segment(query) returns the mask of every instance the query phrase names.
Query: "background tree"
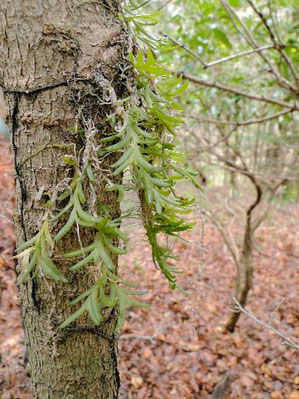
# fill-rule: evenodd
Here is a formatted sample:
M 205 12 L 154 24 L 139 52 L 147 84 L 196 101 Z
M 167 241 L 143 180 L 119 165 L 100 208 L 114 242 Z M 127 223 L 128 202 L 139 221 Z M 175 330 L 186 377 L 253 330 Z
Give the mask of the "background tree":
M 237 0 L 214 2 L 203 1 L 195 2 L 186 0 L 182 2 L 173 1 L 164 3 L 160 7 L 167 7 L 168 20 L 164 24 L 163 33 L 169 34 L 169 39 L 176 47 L 175 56 L 165 56 L 166 60 L 171 57 L 175 70 L 179 70 L 192 84 L 182 99 L 182 104 L 187 104 L 185 115 L 186 120 L 185 127 L 181 134 L 188 157 L 194 167 L 201 170 L 202 179 L 215 186 L 225 185 L 230 188 L 218 195 L 213 191 L 213 198 L 218 198 L 219 204 L 209 200 L 207 213 L 219 229 L 237 267 L 235 298 L 244 306 L 252 283 L 254 239 L 255 232 L 267 216 L 271 202 L 281 187 L 289 198 L 296 192 L 299 177 L 294 168 L 297 157 L 296 141 L 299 135 L 296 129 L 297 96 L 299 91 L 298 72 L 297 32 L 294 17 L 296 8 L 294 2 Z M 234 237 L 230 230 L 233 222 L 238 223 L 243 220 L 243 237 Z M 239 316 L 239 312 L 233 312 L 227 324 L 228 330 L 233 331 Z M 219 208 L 226 208 L 228 218 L 221 222 Z

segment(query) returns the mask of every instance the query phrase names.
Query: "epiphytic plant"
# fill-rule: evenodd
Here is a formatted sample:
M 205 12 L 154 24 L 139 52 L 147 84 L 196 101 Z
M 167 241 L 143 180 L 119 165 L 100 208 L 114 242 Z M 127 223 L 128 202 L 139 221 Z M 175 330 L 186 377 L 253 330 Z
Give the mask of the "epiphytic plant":
M 190 229 L 194 224 L 185 220 L 183 215 L 191 211 L 194 200 L 177 195 L 175 188 L 177 180 L 189 179 L 196 187 L 200 188 L 195 178 L 196 172 L 185 169 L 181 164 L 185 158 L 177 148 L 176 129 L 182 122 L 180 115 L 182 108 L 175 98 L 186 90 L 188 84 L 169 70 L 154 56 L 153 51 L 165 48 L 165 40 L 148 31 L 147 27 L 159 22 L 158 17 L 161 13 L 140 15 L 140 9 L 150 1 L 127 0 L 125 4 L 123 17 L 137 39 L 146 44 L 146 49 L 140 49 L 129 57 L 135 72 L 135 80 L 136 90 L 129 99 L 119 101 L 115 112 L 109 116 L 108 121 L 114 128 L 114 134 L 106 134 L 97 142 L 96 156 L 102 157 L 116 153 L 120 154 L 118 160 L 110 165 L 112 178 L 130 171 L 128 179 L 132 190 L 137 192 L 140 200 L 142 219 L 152 251 L 153 262 L 167 278 L 171 289 L 177 288 L 177 275 L 180 271 L 169 262 L 177 260 L 171 249 L 160 243 L 160 235 L 179 236 L 180 232 Z M 63 239 L 75 224 L 82 228 L 95 230 L 94 240 L 91 244 L 63 255 L 66 259 L 74 259 L 74 264 L 69 268 L 73 272 L 90 264 L 101 269 L 100 277 L 92 286 L 74 300 L 73 304 L 82 303 L 80 308 L 61 324 L 59 328 L 64 328 L 87 311 L 95 324 L 100 324 L 103 319 L 103 308 L 118 308 L 118 319 L 116 330 L 119 330 L 124 319 L 126 308 L 135 305 L 144 307 L 148 305 L 133 299 L 131 295 L 141 295 L 145 293 L 131 289 L 137 286 L 121 279 L 118 275 L 113 257 L 126 253 L 124 245 L 129 239 L 119 228 L 120 220 L 114 220 L 106 213 L 91 214 L 86 205 L 89 186 L 94 184 L 94 171 L 97 166 L 86 157 L 65 157 L 64 162 L 75 170 L 70 187 L 57 198 L 58 202 L 68 199 L 68 204 L 54 217 L 55 221 L 69 214 L 68 219 L 52 241 L 48 227 L 48 215 L 39 233 L 17 249 L 25 269 L 18 280 L 20 284 L 30 275 L 34 279 L 40 267 L 47 276 L 65 283 L 68 282 L 51 260 L 50 255 L 55 243 Z M 111 184 L 108 176 L 106 190 L 118 190 L 118 201 L 122 201 L 126 187 L 121 183 Z M 125 243 L 119 246 L 119 242 Z

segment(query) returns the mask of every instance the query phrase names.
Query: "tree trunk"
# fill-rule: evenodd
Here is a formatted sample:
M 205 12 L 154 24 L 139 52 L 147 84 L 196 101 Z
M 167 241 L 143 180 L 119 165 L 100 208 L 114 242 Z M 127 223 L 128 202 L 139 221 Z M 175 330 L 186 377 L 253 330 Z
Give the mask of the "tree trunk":
M 235 294 L 234 296 L 239 303 L 244 307 L 247 301 L 248 294 L 252 286 L 252 278 L 253 274 L 252 261 L 252 248 L 247 251 L 243 253 L 239 263 L 236 279 L 235 286 Z M 234 332 L 237 323 L 240 316 L 240 311 L 235 311 L 231 313 L 231 314 L 226 326 L 226 329 L 231 332 Z
M 252 286 L 253 270 L 252 260 L 253 250 L 253 241 L 255 230 L 259 226 L 259 222 L 257 222 L 253 225 L 252 219 L 254 210 L 260 205 L 262 199 L 263 193 L 262 187 L 256 179 L 254 175 L 247 173 L 247 176 L 255 187 L 256 193 L 256 197 L 253 203 L 249 207 L 246 212 L 246 219 L 245 232 L 243 242 L 242 253 L 240 259 L 236 264 L 237 268 L 237 273 L 235 287 L 235 299 L 244 307 L 247 301 L 248 294 Z M 241 312 L 236 309 L 232 313 L 226 325 L 226 329 L 233 333 Z
M 247 301 L 248 294 L 252 286 L 253 269 L 252 264 L 252 258 L 253 248 L 252 243 L 251 216 L 251 212 L 247 217 L 246 231 L 244 237 L 243 247 L 241 256 L 237 266 L 237 273 L 235 285 L 235 292 L 234 296 L 237 301 L 244 307 Z M 231 332 L 234 332 L 237 323 L 241 312 L 237 311 L 232 312 L 228 321 L 226 325 L 226 329 Z
M 128 40 L 119 16 L 119 0 L 93 1 L 65 0 L 2 0 L 0 6 L 0 80 L 10 111 L 10 123 L 12 146 L 14 151 L 17 188 L 16 230 L 18 245 L 33 237 L 40 229 L 46 210 L 46 205 L 56 188 L 65 182 L 66 176 L 71 177 L 71 173 L 61 159 L 65 155 L 76 155 L 84 145 L 84 141 L 70 130 L 75 126 L 96 128 L 99 139 L 103 130 L 109 129 L 104 119 L 109 113 L 113 100 L 126 96 L 126 77 L 122 72 L 127 62 Z M 90 287 L 99 274 L 99 270 L 68 272 L 70 262 L 62 258 L 62 253 L 79 247 L 77 230 L 73 229 L 58 245 L 53 256 L 55 263 L 71 283 L 65 284 L 48 279 L 40 273 L 34 280 L 28 279 L 21 285 L 20 294 L 29 369 L 32 381 L 33 397 L 37 399 L 77 399 L 110 399 L 118 397 L 119 381 L 117 366 L 117 339 L 114 335 L 116 312 L 106 313 L 104 322 L 96 328 L 87 316 L 81 316 L 73 327 L 58 331 L 57 326 L 77 309 L 68 302 Z M 99 197 L 96 201 L 109 208 L 112 217 L 120 215 L 115 192 L 104 192 L 105 181 L 99 170 L 97 177 Z M 80 228 L 80 239 L 84 245 L 92 240 L 92 232 Z M 55 234 L 66 220 L 51 223 L 51 234 Z M 102 170 L 109 169 L 107 164 L 111 162 L 108 157 L 102 161 Z

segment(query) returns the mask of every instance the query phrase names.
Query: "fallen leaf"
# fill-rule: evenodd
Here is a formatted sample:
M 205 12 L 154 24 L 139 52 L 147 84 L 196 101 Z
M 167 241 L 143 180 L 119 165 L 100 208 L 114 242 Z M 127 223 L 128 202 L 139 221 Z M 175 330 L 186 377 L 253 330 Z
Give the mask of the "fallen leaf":
M 143 384 L 143 378 L 140 376 L 132 376 L 131 379 L 131 383 L 136 389 L 141 388 L 141 387 Z
M 274 399 L 283 399 L 283 396 L 281 392 L 280 391 L 276 391 L 271 393 L 271 397 L 269 398 Z

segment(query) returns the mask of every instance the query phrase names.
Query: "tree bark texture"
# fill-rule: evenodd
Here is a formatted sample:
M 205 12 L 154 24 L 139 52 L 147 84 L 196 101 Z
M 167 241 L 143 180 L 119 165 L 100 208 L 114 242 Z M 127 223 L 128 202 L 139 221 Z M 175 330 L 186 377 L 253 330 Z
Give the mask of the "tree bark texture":
M 262 187 L 253 174 L 247 172 L 247 176 L 253 184 L 256 191 L 256 197 L 253 202 L 246 211 L 246 217 L 245 232 L 243 240 L 242 251 L 240 258 L 236 263 L 237 269 L 237 273 L 235 285 L 235 294 L 234 296 L 241 306 L 245 307 L 249 292 L 252 286 L 253 274 L 253 266 L 252 262 L 253 252 L 253 244 L 254 234 L 260 223 L 257 219 L 254 223 L 253 220 L 253 213 L 261 203 L 263 196 L 263 191 Z M 237 309 L 232 312 L 226 325 L 226 329 L 231 332 L 234 332 L 237 323 L 241 314 L 241 312 Z
M 238 266 L 236 279 L 235 284 L 235 292 L 234 296 L 241 306 L 245 306 L 247 300 L 248 294 L 252 286 L 253 271 L 252 260 L 252 252 L 253 250 L 251 242 L 245 242 L 242 255 Z M 237 323 L 241 314 L 239 311 L 233 311 L 230 316 L 228 321 L 226 325 L 226 329 L 231 332 L 234 332 Z
M 2 0 L 0 4 L 0 81 L 9 109 L 9 118 L 12 146 L 15 158 L 17 193 L 17 204 L 15 221 L 18 245 L 33 237 L 40 229 L 48 201 L 59 184 L 62 188 L 67 174 L 70 179 L 72 172 L 61 160 L 65 154 L 74 156 L 85 145 L 78 136 L 70 131 L 72 126 L 90 125 L 97 130 L 98 137 L 109 128 L 104 120 L 114 99 L 126 96 L 127 76 L 123 72 L 127 64 L 126 58 L 129 40 L 119 16 L 119 0 L 86 1 L 80 0 Z M 25 333 L 29 371 L 32 381 L 33 397 L 37 399 L 110 399 L 118 397 L 119 379 L 117 368 L 117 340 L 113 333 L 116 320 L 116 311 L 104 314 L 105 321 L 96 328 L 87 316 L 83 316 L 69 328 L 58 330 L 57 326 L 76 310 L 69 302 L 90 287 L 100 271 L 83 269 L 74 273 L 67 272 L 71 263 L 62 258 L 62 253 L 79 248 L 77 228 L 75 228 L 54 248 L 53 261 L 69 280 L 69 284 L 52 281 L 41 273 L 33 280 L 28 278 L 20 287 L 20 297 Z M 112 217 L 119 216 L 116 193 L 104 191 L 103 172 L 113 160 L 108 157 L 103 162 L 103 170 L 97 173 L 97 204 L 109 207 Z M 94 234 L 86 229 L 80 229 L 80 238 L 83 245 L 90 243 Z M 53 236 L 64 223 L 69 215 L 63 219 L 50 224 Z
M 245 306 L 247 301 L 248 294 L 252 286 L 253 274 L 252 256 L 253 254 L 253 243 L 252 243 L 254 231 L 252 231 L 252 219 L 252 212 L 259 203 L 260 203 L 262 194 L 259 186 L 256 186 L 257 192 L 257 199 L 250 207 L 247 211 L 246 220 L 246 225 L 244 238 L 243 242 L 242 253 L 237 265 L 237 273 L 235 283 L 235 291 L 234 298 L 239 302 L 241 306 Z M 228 321 L 226 325 L 226 329 L 231 332 L 234 332 L 237 323 L 241 314 L 241 311 L 232 311 Z

